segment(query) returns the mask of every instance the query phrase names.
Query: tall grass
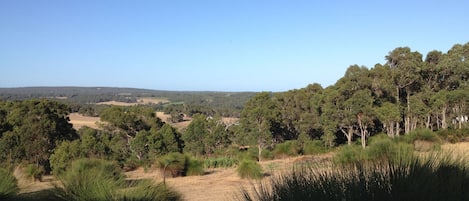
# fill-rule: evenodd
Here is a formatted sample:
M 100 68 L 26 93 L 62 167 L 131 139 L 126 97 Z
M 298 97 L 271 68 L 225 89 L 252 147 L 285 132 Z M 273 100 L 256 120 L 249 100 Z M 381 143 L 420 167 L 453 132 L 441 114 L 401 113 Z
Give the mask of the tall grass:
M 126 200 L 181 200 L 181 196 L 176 192 L 172 191 L 163 185 L 156 185 L 148 181 L 143 181 L 127 182 L 124 175 L 118 166 L 112 162 L 96 159 L 80 159 L 73 162 L 69 168 L 62 174 L 58 176 L 61 184 L 56 185 L 54 191 L 56 196 L 63 200 L 78 201 L 84 201 L 107 200 L 113 201 Z
M 248 160 L 243 160 L 240 164 L 236 171 L 241 178 L 246 179 L 260 179 L 263 177 L 263 173 L 262 168 L 257 162 L 258 161 Z
M 2 200 L 11 197 L 15 195 L 19 192 L 19 188 L 17 182 L 17 180 L 12 173 L 12 172 L 5 169 L 0 168 L 0 200 Z
M 232 157 L 219 157 L 217 158 L 208 158 L 204 160 L 204 167 L 207 168 L 225 168 L 232 167 L 238 164 L 238 160 L 237 160 Z
M 469 200 L 469 184 L 468 163 L 460 158 L 453 158 L 443 154 L 435 154 L 425 157 L 401 157 L 394 160 L 385 159 L 368 162 L 326 167 L 317 166 L 306 169 L 294 171 L 290 174 L 276 177 L 271 180 L 269 184 L 263 184 L 258 187 L 254 187 L 254 194 L 244 189 L 240 200 L 266 200 L 273 201 L 277 200 L 346 201 L 366 201 L 370 200 L 391 201 L 397 200 L 428 201 Z

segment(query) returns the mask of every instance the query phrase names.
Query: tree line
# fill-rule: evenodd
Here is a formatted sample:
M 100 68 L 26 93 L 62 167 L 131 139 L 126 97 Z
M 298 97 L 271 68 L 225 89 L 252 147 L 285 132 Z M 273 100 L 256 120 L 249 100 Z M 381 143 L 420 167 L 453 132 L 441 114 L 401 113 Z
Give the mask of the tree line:
M 67 116 L 74 106 L 66 103 L 43 99 L 19 101 L 0 101 L 0 162 L 12 164 L 19 163 L 30 163 L 42 168 L 47 172 L 64 170 L 71 161 L 80 158 L 99 158 L 118 162 L 122 167 L 129 168 L 154 162 L 158 158 L 173 152 L 186 153 L 197 157 L 224 156 L 235 154 L 242 148 L 256 149 L 258 161 L 262 159 L 266 153 L 288 140 L 295 140 L 300 149 L 319 141 L 325 147 L 332 147 L 341 144 L 353 144 L 356 138 L 361 146 L 366 147 L 368 137 L 382 133 L 392 138 L 409 133 L 418 129 L 440 130 L 459 129 L 467 127 L 469 91 L 468 81 L 469 75 L 469 43 L 462 45 L 456 44 L 446 53 L 431 51 L 425 57 L 407 47 L 398 47 L 385 56 L 387 63 L 377 64 L 372 68 L 355 65 L 350 66 L 342 77 L 334 85 L 324 88 L 318 84 L 311 84 L 304 88 L 280 93 L 263 92 L 256 94 L 244 104 L 237 123 L 225 123 L 220 113 L 212 113 L 200 108 L 192 113 L 193 120 L 185 129 L 179 130 L 164 122 L 156 116 L 154 107 L 141 105 L 128 107 L 115 106 L 102 108 L 99 115 L 102 121 L 99 130 L 85 127 L 77 131 L 73 129 Z
M 362 147 L 366 147 L 368 137 L 381 133 L 385 133 L 390 137 L 394 137 L 407 134 L 417 129 L 443 130 L 464 128 L 468 124 L 469 76 L 469 43 L 462 45 L 456 44 L 446 54 L 436 50 L 429 52 L 424 59 L 422 54 L 407 47 L 398 47 L 385 55 L 386 63 L 382 64 L 377 64 L 372 68 L 355 65 L 350 66 L 345 73 L 334 85 L 324 88 L 317 84 L 312 84 L 304 88 L 281 93 L 264 92 L 257 95 L 246 103 L 241 116 L 239 135 L 244 135 L 243 140 L 251 139 L 249 143 L 257 146 L 260 154 L 262 149 L 276 144 L 285 140 L 314 139 L 323 140 L 325 145 L 332 146 L 338 143 L 352 144 L 355 138 L 359 138 Z M 248 142 L 238 141 L 243 144 Z

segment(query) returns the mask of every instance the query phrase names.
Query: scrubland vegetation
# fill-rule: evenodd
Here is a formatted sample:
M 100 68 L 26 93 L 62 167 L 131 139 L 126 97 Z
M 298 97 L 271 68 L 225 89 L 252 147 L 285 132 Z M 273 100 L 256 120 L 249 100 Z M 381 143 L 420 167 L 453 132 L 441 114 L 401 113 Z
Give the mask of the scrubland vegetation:
M 129 181 L 123 176 L 122 171 L 132 171 L 139 167 L 159 169 L 165 177 L 204 175 L 209 168 L 235 168 L 241 178 L 258 179 L 267 175 L 258 162 L 301 155 L 316 155 L 330 152 L 334 157 L 330 160 L 303 163 L 290 174 L 274 178 L 269 184 L 256 188 L 255 195 L 247 191 L 242 199 L 251 200 L 364 200 L 444 200 L 444 196 L 454 195 L 456 200 L 467 200 L 467 164 L 464 158 L 424 156 L 440 150 L 441 144 L 467 141 L 469 133 L 468 125 L 469 75 L 469 43 L 462 45 L 456 44 L 446 53 L 435 51 L 429 52 L 423 60 L 421 54 L 406 47 L 396 48 L 385 56 L 387 62 L 370 68 L 354 65 L 348 68 L 344 76 L 331 86 L 324 88 L 318 84 L 312 84 L 304 88 L 278 93 L 263 92 L 257 93 L 244 102 L 238 97 L 229 104 L 213 108 L 208 104 L 189 104 L 182 100 L 177 104 L 172 100 L 164 105 L 98 106 L 45 99 L 35 99 L 16 101 L 6 100 L 0 101 L 0 162 L 3 167 L 25 166 L 28 171 L 27 175 L 40 181 L 42 174 L 53 175 L 58 181 L 51 195 L 63 200 L 181 200 L 182 196 L 164 184 L 155 184 L 150 181 Z M 75 130 L 69 120 L 69 113 L 81 110 L 92 116 L 99 116 L 101 124 L 96 129 L 85 127 Z M 1 170 L 0 197 L 17 199 L 18 185 L 10 170 Z M 181 115 L 190 117 L 191 121 L 186 128 L 177 129 L 156 116 L 156 111 L 166 111 L 171 117 L 170 121 L 181 121 Z M 230 96 L 218 95 L 205 100 L 228 100 Z M 222 117 L 239 117 L 237 122 L 224 122 Z

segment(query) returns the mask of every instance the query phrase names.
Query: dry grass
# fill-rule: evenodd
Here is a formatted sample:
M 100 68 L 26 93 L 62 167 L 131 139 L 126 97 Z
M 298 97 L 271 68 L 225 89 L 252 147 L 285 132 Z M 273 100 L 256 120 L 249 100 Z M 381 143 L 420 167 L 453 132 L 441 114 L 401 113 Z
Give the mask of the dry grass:
M 162 103 L 163 104 L 171 102 L 168 99 L 164 98 L 148 97 L 144 97 L 146 98 L 138 98 L 137 101 L 138 103 L 143 104 L 148 104 L 152 103 L 154 104 L 158 104 Z
M 167 99 L 163 98 L 147 97 L 143 97 L 145 98 L 138 98 L 136 103 L 130 103 L 114 101 L 110 101 L 95 103 L 98 105 L 106 105 L 123 106 L 132 106 L 139 105 L 154 104 L 167 103 L 171 102 Z
M 87 126 L 91 128 L 97 129 L 99 128 L 98 123 L 100 123 L 100 118 L 98 117 L 92 117 L 84 116 L 78 113 L 71 113 L 69 116 L 70 119 L 70 123 L 73 124 L 73 128 L 74 128 L 77 130 L 84 126 Z

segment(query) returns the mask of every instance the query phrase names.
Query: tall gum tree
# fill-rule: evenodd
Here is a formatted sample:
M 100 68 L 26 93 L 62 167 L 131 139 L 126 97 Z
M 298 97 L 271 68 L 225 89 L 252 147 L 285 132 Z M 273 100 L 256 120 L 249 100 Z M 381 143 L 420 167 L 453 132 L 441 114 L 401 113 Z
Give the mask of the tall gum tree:
M 251 99 L 246 103 L 241 115 L 240 125 L 245 136 L 250 144 L 256 144 L 258 151 L 258 160 L 261 161 L 263 149 L 273 144 L 275 139 L 273 136 L 275 131 L 275 124 L 278 124 L 280 113 L 276 105 L 271 97 L 271 93 L 267 92 L 263 92 L 258 94 Z

